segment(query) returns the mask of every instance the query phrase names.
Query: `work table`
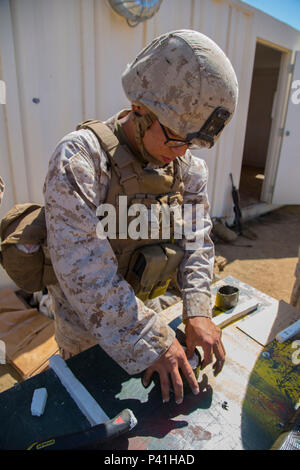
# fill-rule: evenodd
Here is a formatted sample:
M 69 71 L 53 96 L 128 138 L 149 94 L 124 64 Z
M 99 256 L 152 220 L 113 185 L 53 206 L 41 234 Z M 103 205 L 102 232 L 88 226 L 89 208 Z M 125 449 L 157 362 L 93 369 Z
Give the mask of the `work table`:
M 125 435 L 101 445 L 101 449 L 128 450 L 163 450 L 240 449 L 269 449 L 281 432 L 283 427 L 294 414 L 300 391 L 300 365 L 293 359 L 295 341 L 300 339 L 300 334 L 282 344 L 274 340 L 264 347 L 242 331 L 234 323 L 224 328 L 222 337 L 226 352 L 226 362 L 221 373 L 214 378 L 211 365 L 202 371 L 200 377 L 200 393 L 195 397 L 191 392 L 186 395 L 182 404 L 177 406 L 172 395 L 169 403 L 163 404 L 160 392 L 152 383 L 147 389 L 143 387 L 140 375 L 130 376 L 120 368 L 98 345 L 66 361 L 68 366 L 100 405 L 108 416 L 112 417 L 125 408 L 131 409 L 138 420 L 137 426 Z M 91 425 L 77 407 L 52 370 L 48 369 L 0 394 L 0 449 L 26 449 L 34 442 L 47 439 L 56 435 L 73 433 L 87 428 Z M 40 417 L 32 416 L 30 409 L 31 401 L 34 390 L 41 387 L 47 388 L 48 397 L 44 414 Z

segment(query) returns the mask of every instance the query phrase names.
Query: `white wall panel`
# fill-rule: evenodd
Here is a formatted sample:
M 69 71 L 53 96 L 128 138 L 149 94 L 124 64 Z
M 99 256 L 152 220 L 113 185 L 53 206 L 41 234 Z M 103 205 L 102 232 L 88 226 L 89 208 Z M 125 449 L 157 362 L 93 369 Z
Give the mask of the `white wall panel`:
M 167 0 L 162 2 L 160 9 L 157 15 L 153 18 L 155 23 L 154 36 L 156 36 L 169 31 L 180 29 L 191 29 L 191 20 L 192 6 L 194 2 L 190 0 L 186 1 L 178 0 Z
M 81 56 L 81 70 L 82 100 L 82 120 L 86 120 L 92 117 L 93 119 L 96 115 L 96 101 L 95 97 L 96 87 L 95 64 L 95 17 L 94 0 L 80 0 L 80 26 L 81 46 L 80 50 Z
M 235 185 L 238 186 L 240 174 L 246 126 L 252 75 L 252 65 L 254 60 L 255 48 L 255 39 L 252 35 L 253 20 L 253 16 L 247 14 L 242 10 L 233 6 L 231 7 L 230 26 L 226 51 L 228 56 L 232 63 L 236 73 L 239 85 L 239 97 L 237 109 L 233 118 L 220 141 L 216 165 L 215 190 L 212 197 L 214 205 L 213 210 L 215 216 L 229 216 L 232 214 L 231 183 L 229 174 L 232 172 L 234 177 Z
M 228 3 L 218 0 L 203 0 L 201 1 L 195 0 L 194 17 L 193 28 L 207 35 L 211 38 L 227 53 L 228 29 L 230 22 L 231 9 Z M 222 201 L 224 189 L 224 182 L 222 182 L 220 187 L 220 181 L 217 181 L 217 164 L 219 157 L 220 149 L 224 152 L 224 145 L 221 143 L 225 140 L 223 134 L 213 148 L 209 150 L 203 150 L 197 151 L 197 154 L 206 161 L 209 170 L 208 193 L 211 206 L 211 215 L 221 215 L 216 210 L 217 200 L 218 196 Z M 228 127 L 225 132 L 228 133 Z
M 74 0 L 54 0 L 50 2 L 46 0 L 16 0 L 11 2 L 11 7 L 15 45 L 16 66 L 20 93 L 20 104 L 23 139 L 29 183 L 29 198 L 33 201 L 42 202 L 42 187 L 48 165 L 48 161 L 56 143 L 64 134 L 72 130 L 82 115 L 82 103 L 80 49 L 80 17 L 79 2 Z M 33 99 L 40 100 L 34 104 Z
M 125 20 L 116 14 L 109 6 L 106 1 L 96 0 L 95 5 L 95 38 L 96 84 L 96 114 L 97 119 L 105 119 L 118 111 L 122 107 L 129 106 L 121 85 L 121 75 L 129 61 L 133 60 L 136 54 L 142 46 L 143 36 L 143 26 L 140 25 L 134 28 L 128 26 Z
M 6 104 L 1 104 L 1 121 L 0 164 L 1 174 L 5 175 L 9 178 L 5 180 L 7 189 L 0 216 L 6 204 L 12 205 L 17 200 L 25 203 L 29 196 L 28 189 L 28 181 L 27 168 L 22 136 L 22 124 L 20 112 L 20 92 L 18 84 L 18 75 L 16 67 L 15 54 L 15 43 L 12 26 L 12 21 L 9 2 L 8 0 L 2 0 L 0 3 L 0 54 L 1 74 L 0 79 L 5 81 L 6 87 Z

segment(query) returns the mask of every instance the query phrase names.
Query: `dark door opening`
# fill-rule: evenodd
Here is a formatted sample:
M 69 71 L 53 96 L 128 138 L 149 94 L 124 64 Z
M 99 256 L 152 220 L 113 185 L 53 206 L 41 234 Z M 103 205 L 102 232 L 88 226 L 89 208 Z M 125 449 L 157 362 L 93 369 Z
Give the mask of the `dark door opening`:
M 271 47 L 258 43 L 257 42 L 254 65 L 250 97 L 244 149 L 240 181 L 239 189 L 240 195 L 240 204 L 242 208 L 259 202 L 261 198 L 261 192 L 265 174 L 265 170 L 268 147 L 272 122 L 272 108 L 277 87 L 281 58 L 281 52 Z

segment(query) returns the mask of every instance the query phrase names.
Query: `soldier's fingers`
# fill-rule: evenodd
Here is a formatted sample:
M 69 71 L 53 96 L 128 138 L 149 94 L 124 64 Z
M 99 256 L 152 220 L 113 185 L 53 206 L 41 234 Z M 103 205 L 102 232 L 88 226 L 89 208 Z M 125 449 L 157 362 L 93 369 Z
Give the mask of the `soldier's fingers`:
M 214 365 L 213 366 L 214 372 L 214 376 L 217 376 L 221 371 L 224 365 L 225 359 L 225 349 L 222 343 L 222 341 L 221 341 L 216 345 L 214 347 L 214 352 L 216 359 L 216 361 Z
M 206 344 L 202 346 L 202 347 L 204 354 L 204 358 L 201 365 L 201 369 L 203 369 L 209 364 L 213 361 L 213 348 L 210 344 Z
M 175 369 L 174 367 L 171 373 L 171 376 L 173 387 L 174 392 L 175 396 L 175 400 L 177 404 L 181 404 L 183 400 L 184 393 L 183 392 L 183 384 L 179 371 L 180 370 L 176 367 Z
M 214 364 L 213 366 L 214 372 L 214 376 L 217 376 L 222 370 L 224 365 L 224 361 L 217 360 Z
M 186 344 L 186 355 L 188 359 L 191 359 L 194 353 L 195 349 L 196 345 L 197 346 L 196 342 L 192 342 L 187 339 Z
M 223 361 L 225 360 L 225 356 L 226 354 L 224 346 L 221 339 L 214 345 L 214 352 L 217 359 Z
M 150 382 L 151 377 L 155 370 L 149 367 L 145 372 L 142 378 L 142 382 L 144 386 L 144 387 L 148 387 L 148 386 Z
M 170 398 L 170 385 L 169 376 L 167 372 L 164 369 L 159 372 L 161 390 L 162 398 L 163 403 L 169 402 Z
M 186 360 L 184 360 L 181 365 L 181 368 L 182 372 L 186 378 L 194 394 L 197 395 L 199 392 L 199 385 L 196 378 L 192 368 L 188 361 Z

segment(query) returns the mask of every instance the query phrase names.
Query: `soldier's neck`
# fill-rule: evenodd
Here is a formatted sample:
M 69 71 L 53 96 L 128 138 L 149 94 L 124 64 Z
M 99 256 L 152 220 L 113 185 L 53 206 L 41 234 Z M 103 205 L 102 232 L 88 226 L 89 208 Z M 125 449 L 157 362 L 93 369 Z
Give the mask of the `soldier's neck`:
M 139 149 L 136 142 L 135 135 L 135 127 L 132 118 L 132 111 L 120 119 L 119 120 L 122 126 L 122 128 L 124 132 L 132 147 L 139 153 Z

